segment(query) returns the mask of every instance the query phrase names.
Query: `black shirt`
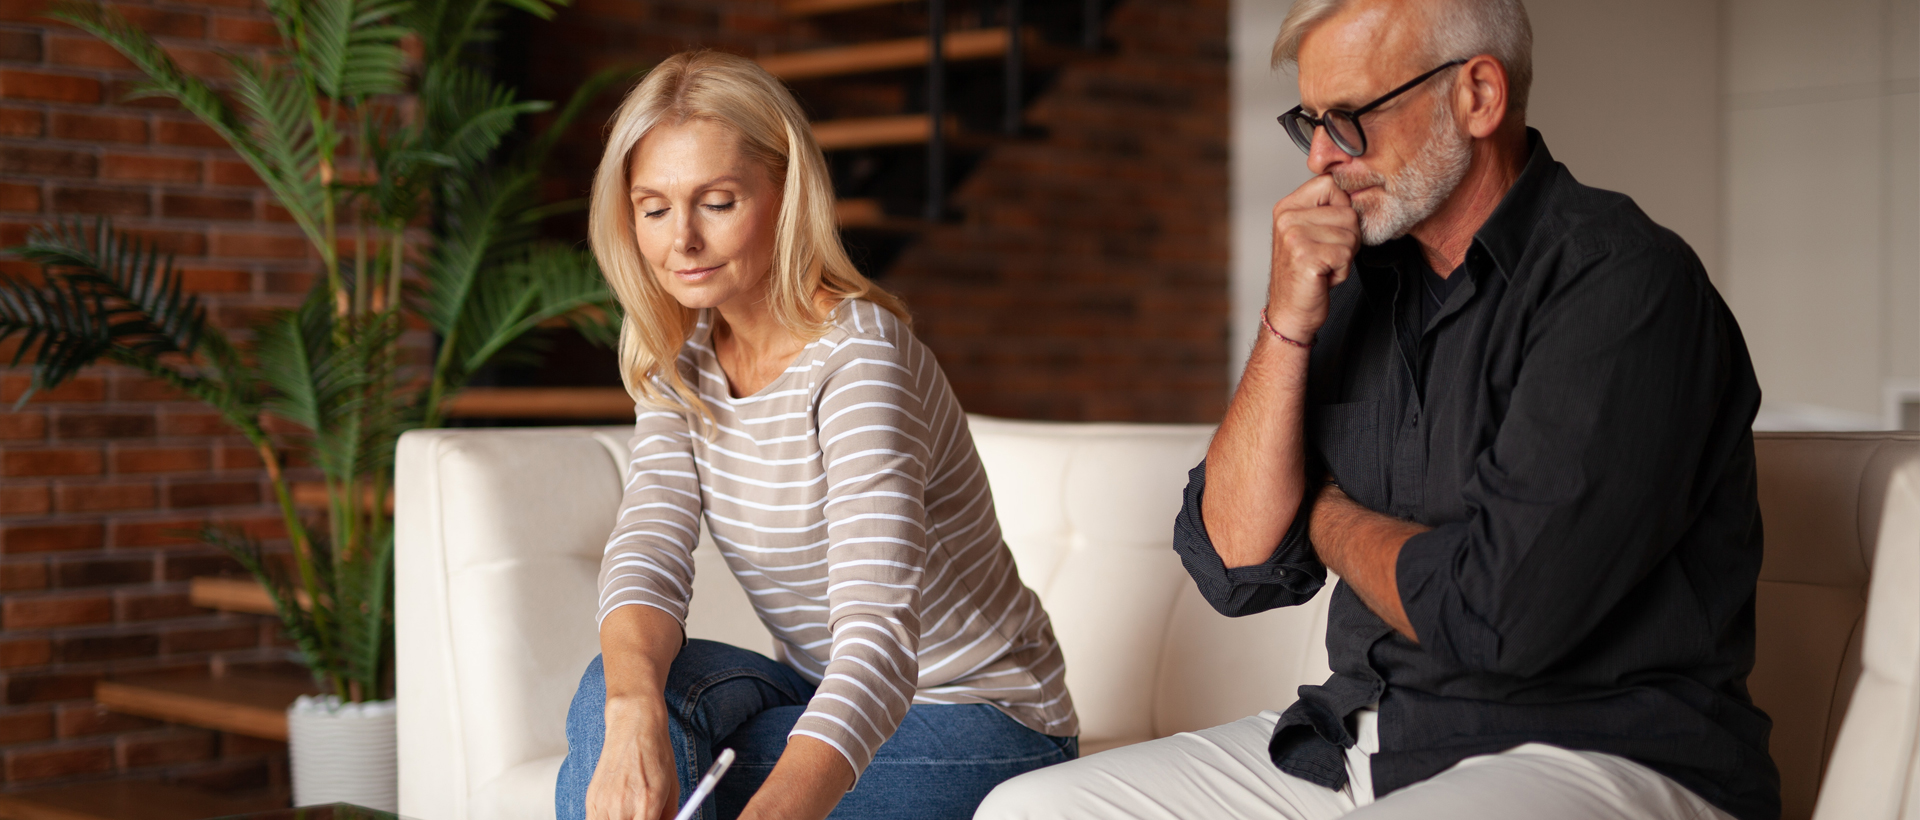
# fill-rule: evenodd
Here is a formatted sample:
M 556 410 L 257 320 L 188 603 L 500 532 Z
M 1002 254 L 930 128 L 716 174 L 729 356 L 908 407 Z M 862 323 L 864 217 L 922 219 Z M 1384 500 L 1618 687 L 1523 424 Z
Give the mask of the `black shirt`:
M 1437 774 L 1464 758 L 1534 742 L 1625 756 L 1665 774 L 1741 820 L 1774 820 L 1780 812 L 1778 775 L 1766 749 L 1771 722 L 1750 700 L 1745 682 L 1754 660 L 1754 606 L 1762 549 L 1751 426 L 1761 396 L 1739 328 L 1689 247 L 1619 194 L 1581 186 L 1530 129 L 1528 165 L 1474 240 L 1429 322 L 1422 309 L 1430 273 L 1411 238 L 1363 250 L 1348 281 L 1332 289 L 1330 315 L 1309 358 L 1307 433 L 1310 488 L 1324 472 L 1371 510 L 1434 527 L 1406 542 L 1397 563 L 1397 587 L 1419 643 L 1395 633 L 1342 582 L 1332 593 L 1327 640 L 1333 676 L 1321 686 L 1304 686 L 1278 723 L 1269 751 L 1280 769 L 1334 789 L 1344 785 L 1350 714 L 1378 702 L 1380 752 L 1370 757 L 1375 791 L 1382 795 Z M 1267 563 L 1228 570 L 1213 550 L 1201 517 L 1205 463 L 1192 471 L 1173 544 L 1203 594 L 1218 611 L 1233 617 L 1305 602 L 1327 575 L 1306 535 L 1307 503 Z

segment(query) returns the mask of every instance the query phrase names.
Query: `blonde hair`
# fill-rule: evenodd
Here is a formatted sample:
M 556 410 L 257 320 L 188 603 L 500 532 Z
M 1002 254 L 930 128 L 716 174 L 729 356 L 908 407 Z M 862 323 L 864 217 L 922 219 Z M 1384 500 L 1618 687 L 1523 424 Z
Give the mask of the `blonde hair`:
M 637 403 L 690 408 L 711 423 L 711 413 L 674 364 L 695 327 L 697 311 L 683 306 L 661 286 L 636 244 L 628 167 L 637 144 L 656 127 L 699 119 L 720 123 L 738 134 L 742 152 L 763 164 L 782 193 L 769 280 L 768 302 L 775 320 L 798 337 L 813 341 L 832 329 L 831 310 L 813 297 L 823 289 L 833 305 L 852 298 L 867 299 L 907 321 L 904 304 L 857 272 L 840 241 L 834 211 L 834 195 L 824 158 L 803 112 L 784 86 L 754 62 L 727 53 L 699 50 L 679 53 L 658 64 L 627 96 L 611 121 L 609 138 L 593 183 L 589 223 L 590 240 L 601 269 L 624 310 L 619 346 L 622 381 Z
M 1426 5 L 1427 30 L 1423 39 L 1426 62 L 1436 65 L 1446 61 L 1486 54 L 1498 60 L 1506 71 L 1508 83 L 1508 111 L 1525 112 L 1532 78 L 1532 34 L 1528 15 L 1521 0 L 1437 0 Z M 1348 6 L 1351 0 L 1296 0 L 1285 17 L 1271 53 L 1271 67 L 1296 66 L 1302 42 L 1308 33 Z

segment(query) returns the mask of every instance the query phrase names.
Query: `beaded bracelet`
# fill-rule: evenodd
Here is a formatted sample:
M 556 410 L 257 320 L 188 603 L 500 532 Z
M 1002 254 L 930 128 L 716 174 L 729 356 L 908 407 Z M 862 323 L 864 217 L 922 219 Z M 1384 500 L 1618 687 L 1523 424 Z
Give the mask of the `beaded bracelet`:
M 1304 349 L 1310 349 L 1314 341 L 1302 342 L 1288 337 L 1277 330 L 1269 322 L 1266 310 L 1264 307 L 1261 312 L 1261 323 L 1264 328 L 1275 337 L 1288 344 Z

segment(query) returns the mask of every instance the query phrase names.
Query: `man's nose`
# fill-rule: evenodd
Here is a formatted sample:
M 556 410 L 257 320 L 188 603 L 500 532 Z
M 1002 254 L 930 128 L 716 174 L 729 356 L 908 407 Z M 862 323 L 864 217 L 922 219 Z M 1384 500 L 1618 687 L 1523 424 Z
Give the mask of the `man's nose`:
M 1309 170 L 1316 176 L 1326 173 L 1331 168 L 1352 158 L 1334 143 L 1325 126 L 1317 126 L 1314 131 L 1308 154 Z

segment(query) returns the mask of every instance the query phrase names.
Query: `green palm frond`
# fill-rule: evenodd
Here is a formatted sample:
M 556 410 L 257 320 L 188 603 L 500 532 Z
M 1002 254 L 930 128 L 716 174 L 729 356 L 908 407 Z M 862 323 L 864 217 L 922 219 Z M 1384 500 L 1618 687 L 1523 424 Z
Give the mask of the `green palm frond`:
M 338 598 L 332 579 L 324 575 L 316 579 L 322 582 L 319 596 L 304 595 L 290 577 L 270 564 L 260 541 L 238 528 L 206 525 L 198 533 L 201 540 L 219 548 L 235 560 L 257 580 L 267 592 L 285 632 L 293 642 L 317 680 L 338 688 L 345 669 L 338 659 L 336 631 L 325 626 L 332 621 L 329 603 Z
M 265 403 L 266 410 L 304 429 L 296 438 L 311 449 L 316 464 L 330 480 L 341 481 L 356 477 L 360 434 L 355 420 L 371 376 L 361 365 L 356 347 L 338 345 L 334 311 L 323 289 L 316 289 L 299 309 L 281 315 L 261 328 L 256 354 L 265 378 L 276 394 Z
M 234 73 L 236 95 L 248 112 L 256 150 L 245 158 L 315 245 L 325 243 L 323 221 L 327 192 L 319 174 L 322 154 L 321 137 L 315 133 L 310 113 L 316 104 L 312 89 L 291 66 L 232 57 L 229 61 Z
M 354 605 L 335 608 L 339 639 L 338 654 L 343 677 L 360 683 L 368 690 L 376 689 L 392 648 L 392 595 L 390 570 L 394 539 L 390 531 L 371 544 L 371 554 L 338 565 L 336 586 L 338 599 Z
M 470 374 L 545 322 L 580 314 L 602 314 L 611 310 L 613 299 L 590 252 L 554 244 L 536 249 L 524 258 L 490 271 L 475 291 L 465 322 L 458 336 L 458 374 Z M 583 325 L 591 322 L 585 315 L 578 319 Z
M 80 220 L 68 220 L 30 232 L 27 243 L 12 250 L 43 267 L 45 285 L 35 288 L 14 280 L 0 294 L 0 340 L 19 333 L 23 339 L 12 362 L 34 361 L 34 389 L 52 388 L 95 360 L 108 359 L 135 366 L 212 405 L 233 420 L 248 416 L 256 399 L 254 385 L 236 350 L 219 329 L 211 325 L 197 297 L 187 294 L 169 256 L 98 221 L 90 228 Z M 196 372 L 190 372 L 175 365 L 182 360 Z
M 448 64 L 431 67 L 422 79 L 421 95 L 424 100 L 429 144 L 437 151 L 453 158 L 464 168 L 474 168 L 491 156 L 504 137 L 513 130 L 520 117 L 549 109 L 552 104 L 542 101 L 520 101 L 512 88 L 469 66 Z
M 404 89 L 405 52 L 398 45 L 408 30 L 392 21 L 406 12 L 410 4 L 404 0 L 306 0 L 302 5 L 301 27 L 295 44 L 311 79 L 322 94 L 338 101 L 358 100 L 375 95 L 397 93 Z

